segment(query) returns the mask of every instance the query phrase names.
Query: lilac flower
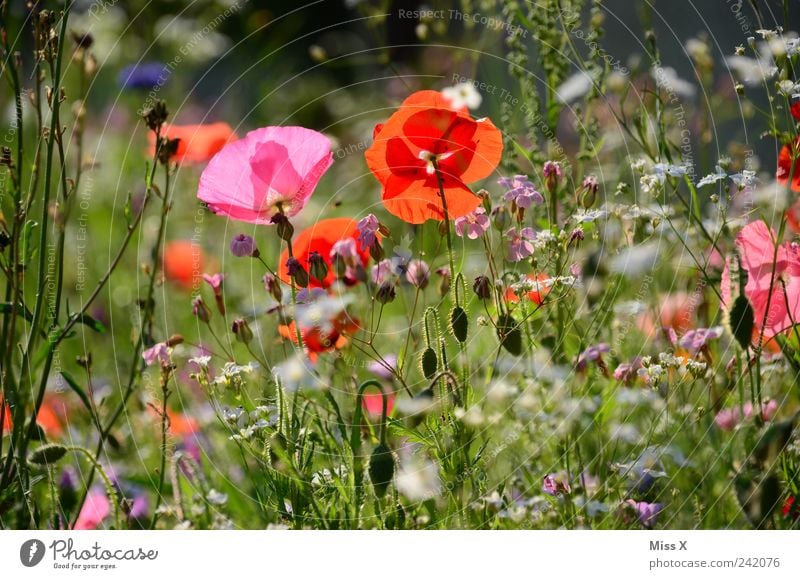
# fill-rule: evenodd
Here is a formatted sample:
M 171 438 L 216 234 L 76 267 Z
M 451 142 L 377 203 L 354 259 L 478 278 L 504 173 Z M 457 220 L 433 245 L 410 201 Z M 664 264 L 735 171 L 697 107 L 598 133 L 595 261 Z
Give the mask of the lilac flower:
M 475 211 L 462 217 L 455 219 L 455 233 L 460 237 L 466 236 L 470 239 L 476 239 L 489 229 L 490 225 L 490 221 L 488 216 L 482 207 L 478 207 Z
M 430 276 L 430 267 L 422 260 L 417 259 L 409 262 L 407 267 L 405 276 L 407 281 L 412 285 L 420 289 L 424 289 L 428 284 Z
M 121 88 L 134 89 L 141 89 L 148 90 L 166 82 L 169 77 L 169 73 L 163 63 L 154 61 L 128 65 L 121 70 L 117 78 L 118 83 Z
M 392 369 L 395 369 L 397 364 L 397 355 L 390 354 L 383 357 L 383 361 L 372 361 L 367 365 L 367 369 L 372 373 L 381 378 L 388 380 L 394 376 Z
M 681 347 L 693 353 L 697 352 L 705 347 L 709 341 L 722 337 L 723 329 L 720 325 L 712 328 L 698 328 L 687 331 L 680 339 L 678 343 Z
M 238 234 L 231 240 L 230 249 L 232 254 L 237 257 L 253 257 L 255 258 L 259 256 L 259 252 L 254 241 L 253 237 L 245 234 Z
M 511 262 L 517 262 L 531 255 L 534 250 L 533 242 L 536 237 L 536 233 L 533 229 L 528 227 L 518 231 L 512 227 L 506 232 L 506 236 L 509 240 L 509 244 L 507 252 L 507 260 Z
M 598 343 L 600 344 L 590 346 L 580 353 L 577 360 L 576 367 L 579 370 L 584 370 L 587 366 L 589 362 L 597 361 L 598 363 L 602 363 L 602 354 L 610 352 L 610 346 L 606 343 Z
M 555 496 L 572 493 L 568 478 L 565 473 L 556 473 L 552 474 L 549 474 L 544 477 L 542 491 L 550 495 Z
M 530 208 L 532 203 L 541 204 L 544 202 L 544 198 L 526 175 L 516 175 L 512 178 L 500 178 L 498 181 L 499 184 L 509 189 L 504 196 L 505 201 L 514 201 L 517 206 L 526 209 Z
M 656 522 L 658 516 L 664 507 L 662 503 L 649 503 L 644 501 L 638 502 L 631 499 L 625 500 L 625 505 L 630 506 L 635 512 L 640 523 L 644 526 L 648 528 L 652 527 Z
M 372 214 L 369 214 L 357 222 L 357 228 L 359 232 L 358 242 L 359 241 L 363 248 L 371 248 L 377 243 L 377 234 L 380 228 L 380 224 L 376 216 Z
M 388 259 L 384 259 L 373 266 L 371 270 L 371 278 L 373 283 L 377 285 L 381 285 L 388 281 L 395 276 L 392 261 Z
M 162 366 L 166 366 L 170 364 L 170 349 L 165 342 L 160 342 L 145 350 L 142 355 L 146 365 L 150 366 L 158 361 Z

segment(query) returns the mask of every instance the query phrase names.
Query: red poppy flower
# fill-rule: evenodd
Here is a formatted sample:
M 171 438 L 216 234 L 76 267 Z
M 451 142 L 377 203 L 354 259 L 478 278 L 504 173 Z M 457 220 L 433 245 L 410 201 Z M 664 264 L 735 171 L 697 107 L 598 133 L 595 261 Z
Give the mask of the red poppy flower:
M 439 91 L 418 91 L 408 97 L 386 123 L 375 127 L 374 142 L 365 154 L 368 167 L 383 186 L 382 199 L 388 211 L 409 223 L 421 223 L 429 219 L 444 220 L 444 211 L 435 167 L 439 169 L 450 219 L 462 217 L 477 209 L 481 201 L 469 188 L 468 184 L 489 176 L 499 163 L 503 148 L 502 135 L 489 119 L 474 120 L 465 109 L 454 109 Z
M 782 512 L 783 516 L 787 518 L 791 517 L 793 520 L 797 520 L 800 516 L 800 508 L 796 503 L 794 496 L 789 496 L 786 500 L 782 508 Z
M 162 136 L 171 139 L 180 139 L 177 152 L 173 160 L 180 163 L 187 162 L 203 163 L 208 161 L 228 143 L 236 141 L 238 137 L 228 123 L 220 122 L 204 125 L 165 125 L 162 129 Z M 154 135 L 151 131 L 148 135 L 150 143 L 150 154 L 154 153 L 155 139 Z
M 37 416 L 37 424 L 43 429 L 47 436 L 53 438 L 58 437 L 63 433 L 68 411 L 65 401 L 62 397 L 50 394 L 46 394 Z M 12 414 L 9 406 L 3 403 L 2 397 L 0 400 L 0 407 L 4 413 L 3 426 L 3 432 L 9 432 L 13 430 Z
M 355 240 L 356 250 L 363 266 L 367 264 L 369 257 L 369 249 L 362 246 L 358 240 L 359 234 L 357 227 L 357 221 L 347 218 L 331 218 L 320 220 L 299 234 L 292 242 L 293 255 L 306 270 L 309 274 L 309 287 L 320 287 L 327 288 L 335 281 L 336 277 L 330 256 L 331 250 L 337 242 L 351 238 Z M 328 266 L 328 272 L 324 280 L 318 280 L 311 275 L 309 263 L 309 255 L 314 252 L 318 253 Z M 278 273 L 282 280 L 289 284 L 290 278 L 287 271 L 288 252 L 285 248 L 280 257 Z
M 776 174 L 776 178 L 779 183 L 783 185 L 787 185 L 790 175 L 792 178 L 791 189 L 796 192 L 800 192 L 800 165 L 798 157 L 800 154 L 800 137 L 791 145 L 788 144 L 783 146 L 779 154 L 778 161 L 778 166 Z M 792 171 L 792 161 L 794 157 L 794 168 Z
M 163 263 L 164 277 L 186 289 L 192 289 L 199 281 L 202 269 L 205 261 L 205 257 L 201 247 L 193 242 L 180 240 L 167 243 L 164 249 Z
M 790 106 L 790 110 L 791 114 L 796 121 L 800 121 L 800 99 L 794 98 L 793 97 L 793 101 Z
M 541 306 L 550 289 L 546 287 L 542 287 L 527 292 L 527 296 L 529 300 L 538 306 Z M 540 273 L 538 274 L 528 274 L 527 278 L 532 281 L 542 282 L 551 278 L 550 276 L 544 273 Z M 508 302 L 517 303 L 519 298 L 513 289 L 509 288 L 506 292 L 505 297 Z

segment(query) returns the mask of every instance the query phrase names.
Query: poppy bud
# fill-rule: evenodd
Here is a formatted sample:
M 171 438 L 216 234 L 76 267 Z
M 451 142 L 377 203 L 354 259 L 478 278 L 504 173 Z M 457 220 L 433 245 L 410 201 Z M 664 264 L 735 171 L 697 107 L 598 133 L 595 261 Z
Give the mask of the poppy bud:
M 329 269 L 322 256 L 317 251 L 312 251 L 309 255 L 308 259 L 309 265 L 309 271 L 312 277 L 319 281 L 325 280 Z
M 390 282 L 384 282 L 379 288 L 375 298 L 382 304 L 385 304 L 394 301 L 396 294 L 394 283 Z
M 468 317 L 465 310 L 462 307 L 458 306 L 453 309 L 451 316 L 451 329 L 455 338 L 462 344 L 466 342 L 468 331 Z
M 238 341 L 247 344 L 252 340 L 253 336 L 252 330 L 251 330 L 247 321 L 241 318 L 234 319 L 232 326 L 232 331 L 235 335 Z
M 309 282 L 309 278 L 308 274 L 299 261 L 293 257 L 287 259 L 286 265 L 287 273 L 295 282 L 300 287 L 307 287 Z
M 211 315 L 211 311 L 208 307 L 204 302 L 201 296 L 197 296 L 192 302 L 192 312 L 194 316 L 204 323 L 209 323 Z
M 276 301 L 280 302 L 282 298 L 282 291 L 279 280 L 273 275 L 268 273 L 264 275 L 263 280 L 265 288 L 272 296 Z
M 291 241 L 294 231 L 293 227 L 286 216 L 282 213 L 277 213 L 271 218 L 271 222 L 276 225 L 277 233 L 280 238 L 285 241 Z
M 492 289 L 491 286 L 491 282 L 487 276 L 479 276 L 475 278 L 473 285 L 473 289 L 476 295 L 482 300 L 486 300 L 490 298 Z
M 436 373 L 438 366 L 438 358 L 434 349 L 429 346 L 422 354 L 420 360 L 421 367 L 423 374 L 427 379 L 431 379 Z
M 394 476 L 395 464 L 391 449 L 385 444 L 381 442 L 374 450 L 370 458 L 369 469 L 370 478 L 376 495 L 379 499 L 384 497 Z

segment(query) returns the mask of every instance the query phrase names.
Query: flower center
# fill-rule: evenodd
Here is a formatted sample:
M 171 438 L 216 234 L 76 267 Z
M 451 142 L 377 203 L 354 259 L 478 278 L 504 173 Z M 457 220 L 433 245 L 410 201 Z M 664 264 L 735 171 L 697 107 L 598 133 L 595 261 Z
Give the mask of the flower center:
M 436 168 L 436 164 L 447 159 L 453 155 L 452 151 L 436 154 L 426 150 L 421 150 L 419 154 L 419 159 L 426 162 L 426 173 L 429 175 L 434 175 Z

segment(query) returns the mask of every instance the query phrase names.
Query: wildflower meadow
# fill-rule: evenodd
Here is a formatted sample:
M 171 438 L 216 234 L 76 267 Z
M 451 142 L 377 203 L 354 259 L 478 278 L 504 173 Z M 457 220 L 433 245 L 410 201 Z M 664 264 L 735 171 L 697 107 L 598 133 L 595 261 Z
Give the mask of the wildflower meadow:
M 2 84 L 0 91 L 0 528 L 10 530 L 314 529 L 319 530 L 543 530 L 798 529 L 800 516 L 800 6 L 789 0 L 634 2 L 591 0 L 268 1 L 1 0 Z

